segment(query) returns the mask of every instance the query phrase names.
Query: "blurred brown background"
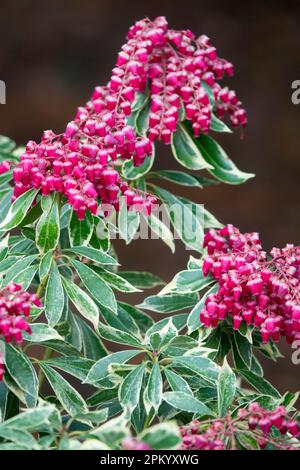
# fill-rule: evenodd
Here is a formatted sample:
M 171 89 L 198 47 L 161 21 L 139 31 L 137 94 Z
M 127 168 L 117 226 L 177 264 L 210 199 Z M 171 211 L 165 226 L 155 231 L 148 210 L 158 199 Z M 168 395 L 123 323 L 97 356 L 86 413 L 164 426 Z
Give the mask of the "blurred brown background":
M 190 28 L 197 34 L 204 33 L 210 36 L 220 55 L 235 63 L 236 76 L 228 81 L 228 85 L 236 90 L 248 112 L 249 123 L 242 139 L 238 130 L 232 135 L 216 136 L 240 168 L 257 174 L 257 178 L 240 187 L 221 185 L 201 191 L 181 188 L 178 192 L 202 203 L 222 221 L 234 223 L 243 230 L 259 230 L 267 248 L 289 242 L 300 244 L 300 205 L 299 188 L 300 166 L 299 152 L 300 140 L 300 107 L 291 103 L 291 83 L 300 77 L 300 2 L 247 2 L 204 0 L 171 1 L 153 0 L 149 2 L 106 0 L 64 1 L 39 1 L 21 0 L 10 2 L 2 0 L 0 20 L 0 79 L 5 81 L 7 86 L 7 105 L 0 105 L 0 133 L 12 137 L 21 145 L 31 138 L 38 139 L 44 129 L 60 130 L 73 115 L 76 107 L 88 99 L 94 86 L 106 82 L 129 26 L 143 16 L 165 15 L 172 26 L 179 29 Z M 180 269 L 185 267 L 189 254 L 178 242 L 176 253 L 173 257 L 161 241 L 138 241 L 127 247 L 121 242 L 116 243 L 120 259 L 126 269 L 149 270 L 168 280 Z M 300 388 L 300 365 L 294 367 L 291 362 L 291 350 L 283 345 L 282 349 L 286 356 L 278 365 L 266 363 L 266 374 L 281 391 Z M 168 147 L 159 147 L 156 165 L 162 168 L 176 168 Z

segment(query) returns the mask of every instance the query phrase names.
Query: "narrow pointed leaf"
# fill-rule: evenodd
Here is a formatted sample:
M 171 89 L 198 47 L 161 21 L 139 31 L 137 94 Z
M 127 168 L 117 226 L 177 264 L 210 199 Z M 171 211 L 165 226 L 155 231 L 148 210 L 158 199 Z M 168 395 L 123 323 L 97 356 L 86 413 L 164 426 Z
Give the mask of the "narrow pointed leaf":
M 56 263 L 53 263 L 50 274 L 47 284 L 45 296 L 45 312 L 49 325 L 54 326 L 58 323 L 60 319 L 63 312 L 65 301 L 64 295 L 64 291 L 60 274 L 57 267 Z
M 75 283 L 64 277 L 62 278 L 63 285 L 66 291 L 68 296 L 81 315 L 87 319 L 87 320 L 91 321 L 96 329 L 98 324 L 99 318 L 99 311 L 96 305 L 92 299 L 78 286 Z

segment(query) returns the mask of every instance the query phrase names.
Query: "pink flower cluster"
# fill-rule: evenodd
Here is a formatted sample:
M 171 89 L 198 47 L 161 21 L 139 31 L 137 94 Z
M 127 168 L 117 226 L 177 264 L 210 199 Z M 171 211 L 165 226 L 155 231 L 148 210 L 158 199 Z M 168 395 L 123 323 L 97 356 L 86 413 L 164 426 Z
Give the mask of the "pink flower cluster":
M 0 291 L 0 334 L 8 344 L 9 343 L 14 340 L 19 344 L 23 341 L 22 332 L 24 331 L 31 334 L 31 329 L 28 320 L 32 304 L 40 308 L 41 304 L 39 299 L 35 294 L 31 294 L 23 290 L 22 289 L 21 285 L 15 283 L 11 283 Z M 2 354 L 0 351 L 0 381 L 2 381 L 5 371 L 5 362 Z
M 217 56 L 216 48 L 212 46 L 208 37 L 203 35 L 198 38 L 189 30 L 183 31 L 177 31 L 169 29 L 166 34 L 165 43 L 159 50 L 154 51 L 149 70 L 150 82 L 151 108 L 149 123 L 149 136 L 152 141 L 157 138 L 162 139 L 166 144 L 170 143 L 172 133 L 176 130 L 177 123 L 183 112 L 185 118 L 191 122 L 195 137 L 202 132 L 208 133 L 210 127 L 212 115 L 212 106 L 205 86 L 211 87 L 215 102 L 216 114 L 222 119 L 227 111 L 234 126 L 240 125 L 245 126 L 247 122 L 245 110 L 240 107 L 241 103 L 237 99 L 235 92 L 221 87 L 217 82 L 226 75 L 233 76 L 233 67 L 231 63 Z
M 118 166 L 122 160 L 132 159 L 135 165 L 140 165 L 152 152 L 152 141 L 158 138 L 170 144 L 171 134 L 175 131 L 180 114 L 192 122 L 193 129 L 196 136 L 201 132 L 207 132 L 210 126 L 212 107 L 204 85 L 211 86 L 214 95 L 216 106 L 216 113 L 221 117 L 228 111 L 233 124 L 246 125 L 246 115 L 234 93 L 216 83 L 226 74 L 232 76 L 233 70 L 232 64 L 218 57 L 208 38 L 204 35 L 197 38 L 189 30 L 177 31 L 169 29 L 165 17 L 159 17 L 152 21 L 143 19 L 130 28 L 126 42 L 118 55 L 117 62 L 107 86 L 96 87 L 90 100 L 83 106 L 78 108 L 75 118 L 67 125 L 64 133 L 58 135 L 50 131 L 45 131 L 40 143 L 29 141 L 19 163 L 13 170 L 15 184 L 14 193 L 15 199 L 31 188 L 39 189 L 44 196 L 53 191 L 61 193 L 77 212 L 79 219 L 83 219 L 87 210 L 96 214 L 100 202 L 113 205 L 118 210 L 120 195 L 126 196 L 128 208 L 143 209 L 149 214 L 152 206 L 156 201 L 154 197 L 132 188 L 120 177 Z M 149 121 L 149 138 L 137 135 L 127 121 L 132 112 L 132 107 L 138 92 L 148 92 L 149 87 L 151 106 Z M 0 174 L 10 169 L 10 163 L 6 161 L 0 165 Z
M 145 442 L 139 441 L 135 438 L 130 437 L 123 440 L 122 445 L 122 449 L 125 450 L 131 450 L 144 451 L 151 450 L 151 448 Z
M 200 313 L 200 321 L 207 327 L 216 327 L 219 321 L 223 321 L 228 316 L 232 317 L 233 327 L 237 331 L 243 321 L 248 325 L 252 325 L 260 329 L 263 344 L 271 339 L 277 342 L 283 335 L 289 343 L 300 339 L 300 248 L 290 244 L 283 249 L 273 248 L 269 255 L 264 251 L 257 233 L 242 233 L 232 225 L 228 225 L 219 230 L 210 230 L 205 234 L 204 246 L 208 250 L 203 262 L 203 271 L 205 276 L 211 274 L 218 282 L 218 292 L 208 296 L 204 307 Z
M 294 437 L 299 437 L 299 425 L 296 420 L 290 419 L 284 406 L 279 406 L 273 411 L 262 408 L 258 403 L 254 402 L 246 408 L 240 408 L 236 417 L 228 416 L 221 418 L 202 422 L 195 420 L 186 426 L 181 426 L 180 430 L 182 437 L 182 450 L 235 450 L 237 446 L 236 438 L 244 434 L 248 436 L 252 435 L 262 450 L 268 443 L 278 450 L 295 450 L 295 445 L 287 442 L 288 434 Z M 276 439 L 270 434 L 272 427 L 276 428 L 280 433 L 282 437 Z
M 31 294 L 25 291 L 23 291 L 21 286 L 17 284 L 11 283 L 0 291 L 0 333 L 8 344 L 14 339 L 17 343 L 22 343 L 22 332 L 25 331 L 31 334 L 31 329 L 27 320 L 30 314 L 31 304 L 38 306 L 42 306 L 38 298 L 35 294 Z

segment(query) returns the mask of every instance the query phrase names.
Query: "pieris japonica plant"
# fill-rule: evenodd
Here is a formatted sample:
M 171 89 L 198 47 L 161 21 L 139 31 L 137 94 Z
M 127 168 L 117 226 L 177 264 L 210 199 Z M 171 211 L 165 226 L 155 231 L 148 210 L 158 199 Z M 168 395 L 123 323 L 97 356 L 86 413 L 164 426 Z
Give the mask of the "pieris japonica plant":
M 1 137 L 0 142 L 0 449 L 116 449 L 139 450 L 164 449 L 200 450 L 237 449 L 298 449 L 297 393 L 280 394 L 265 378 L 259 360 L 261 354 L 276 360 L 280 355 L 276 344 L 282 336 L 290 343 L 300 341 L 300 249 L 290 244 L 267 253 L 263 248 L 258 233 L 243 233 L 230 224 L 224 225 L 200 205 L 161 187 L 165 182 L 202 189 L 215 183 L 242 184 L 255 175 L 240 171 L 215 139 L 218 132 L 231 132 L 230 127 L 246 126 L 246 113 L 235 93 L 227 87 L 226 78 L 233 74 L 233 64 L 220 57 L 207 35 L 196 36 L 189 30 L 178 31 L 170 28 L 165 18 L 159 17 L 154 20 L 144 19 L 131 26 L 107 85 L 95 87 L 89 102 L 78 108 L 73 120 L 58 134 L 50 130 L 44 132 L 39 142 L 31 141 L 19 148 L 10 138 Z M 193 252 L 186 270 L 179 272 L 168 285 L 151 273 L 125 270 L 113 247 L 113 240 L 117 235 L 128 243 L 133 242 L 143 222 L 175 252 L 174 234 Z M 164 169 L 156 169 L 155 144 L 160 140 L 167 145 L 181 170 L 172 169 L 173 161 Z M 118 300 L 118 291 L 129 294 L 159 287 L 161 291 L 146 297 L 138 307 Z M 155 211 L 161 204 L 164 209 L 164 222 Z

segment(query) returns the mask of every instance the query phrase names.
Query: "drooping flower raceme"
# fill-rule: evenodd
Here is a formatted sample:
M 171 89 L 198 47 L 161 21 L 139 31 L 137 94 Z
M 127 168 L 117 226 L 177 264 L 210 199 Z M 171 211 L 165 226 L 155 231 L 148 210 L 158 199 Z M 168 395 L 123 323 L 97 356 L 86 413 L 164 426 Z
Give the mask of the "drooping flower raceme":
M 30 313 L 31 305 L 42 306 L 38 298 L 35 294 L 31 294 L 23 290 L 20 284 L 11 283 L 0 291 L 0 334 L 8 344 L 13 340 L 17 343 L 22 343 L 22 332 L 25 331 L 31 334 L 31 329 L 28 320 Z
M 271 445 L 277 450 L 294 450 L 297 448 L 295 443 L 287 441 L 292 437 L 297 437 L 299 434 L 299 425 L 297 421 L 289 417 L 284 406 L 279 406 L 273 411 L 262 408 L 258 403 L 254 402 L 246 408 L 240 408 L 236 417 L 229 415 L 222 418 L 215 419 L 202 422 L 195 420 L 186 426 L 181 426 L 182 446 L 182 450 L 224 450 L 229 449 L 234 451 L 237 447 L 237 438 L 241 443 L 252 441 L 246 438 L 251 436 L 263 450 L 267 444 Z M 271 432 L 273 428 L 279 431 L 281 437 L 274 437 Z
M 154 197 L 132 188 L 120 177 L 119 165 L 122 160 L 131 159 L 135 165 L 140 165 L 152 152 L 151 140 L 160 139 L 169 144 L 179 119 L 190 120 L 195 136 L 209 130 L 212 114 L 213 98 L 217 115 L 222 118 L 227 111 L 233 124 L 246 125 L 246 115 L 234 92 L 220 86 L 218 82 L 226 74 L 230 76 L 233 72 L 232 64 L 218 57 L 216 51 L 206 36 L 196 37 L 190 30 L 178 31 L 169 29 L 165 17 L 158 17 L 153 21 L 143 19 L 130 28 L 126 42 L 118 56 L 116 66 L 107 85 L 103 87 L 96 87 L 90 100 L 83 106 L 78 108 L 75 118 L 67 125 L 64 133 L 58 135 L 50 131 L 45 131 L 40 143 L 29 141 L 19 163 L 13 170 L 15 184 L 14 199 L 31 188 L 39 189 L 44 196 L 54 191 L 62 194 L 78 214 L 78 219 L 84 219 L 87 209 L 95 215 L 100 203 L 110 203 L 118 210 L 120 194 L 126 197 L 128 207 L 144 208 L 148 214 L 156 201 Z M 139 91 L 149 95 L 150 109 L 148 137 L 137 135 L 127 121 L 132 112 L 132 106 Z M 0 167 L 0 173 L 10 170 L 10 162 L 3 162 Z M 209 96 L 207 87 L 211 88 L 213 97 Z
M 269 255 L 264 251 L 257 233 L 247 233 L 243 234 L 230 224 L 219 230 L 209 230 L 205 236 L 204 245 L 207 250 L 207 256 L 204 257 L 203 268 L 204 275 L 211 274 L 218 282 L 218 291 L 214 294 L 208 296 L 200 315 L 201 322 L 207 327 L 215 327 L 228 316 L 232 318 L 233 328 L 238 330 L 242 322 L 256 327 L 260 330 L 263 343 L 267 343 L 270 339 L 277 342 L 283 335 L 289 343 L 300 339 L 300 247 L 288 244 L 284 249 L 273 248 Z
M 41 304 L 40 301 L 36 294 L 31 294 L 23 290 L 21 285 L 15 283 L 11 283 L 0 291 L 0 339 L 3 338 L 5 342 L 9 343 L 14 340 L 19 345 L 23 339 L 23 333 L 24 331 L 31 334 L 31 329 L 28 320 L 32 304 L 40 308 Z M 0 381 L 1 381 L 5 372 L 4 359 L 1 352 L 0 354 Z

